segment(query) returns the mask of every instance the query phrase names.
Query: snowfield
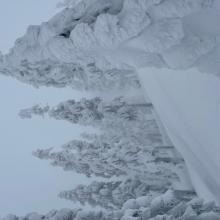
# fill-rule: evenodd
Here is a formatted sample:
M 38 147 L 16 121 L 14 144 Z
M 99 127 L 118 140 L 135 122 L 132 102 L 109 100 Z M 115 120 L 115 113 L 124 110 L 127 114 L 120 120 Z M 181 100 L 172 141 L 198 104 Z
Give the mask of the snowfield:
M 199 196 L 208 201 L 214 200 L 220 205 L 220 166 L 219 161 L 220 149 L 219 145 L 220 141 L 220 79 L 214 76 L 201 73 L 195 68 L 183 71 L 151 68 L 143 68 L 138 71 L 145 93 L 150 97 L 161 120 L 166 130 L 174 145 L 183 156 L 185 160 L 194 186 Z

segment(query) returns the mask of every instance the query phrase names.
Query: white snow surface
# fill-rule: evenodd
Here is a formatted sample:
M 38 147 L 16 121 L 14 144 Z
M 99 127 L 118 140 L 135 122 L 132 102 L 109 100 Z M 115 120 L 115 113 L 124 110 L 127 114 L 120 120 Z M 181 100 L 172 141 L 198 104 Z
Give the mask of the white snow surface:
M 218 77 L 201 73 L 194 68 L 182 71 L 152 68 L 144 68 L 137 70 L 145 92 L 151 99 L 159 116 L 169 135 L 174 145 L 184 157 L 194 186 L 199 196 L 208 201 L 214 200 L 220 205 L 220 164 L 219 162 L 220 148 L 220 80 Z

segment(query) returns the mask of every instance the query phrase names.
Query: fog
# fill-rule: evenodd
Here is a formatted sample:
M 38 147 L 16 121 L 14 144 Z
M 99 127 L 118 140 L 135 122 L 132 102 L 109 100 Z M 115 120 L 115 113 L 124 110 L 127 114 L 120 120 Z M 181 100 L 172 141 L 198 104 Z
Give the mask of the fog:
M 0 76 L 0 98 L 1 102 L 0 115 L 0 212 L 0 216 L 4 216 L 8 213 L 13 213 L 19 215 L 24 215 L 30 212 L 36 211 L 42 213 L 44 213 L 52 209 L 59 209 L 65 207 L 73 207 L 73 203 L 57 198 L 58 191 L 74 188 L 80 181 L 86 181 L 82 177 L 69 172 L 64 172 L 59 168 L 55 168 L 49 165 L 48 161 L 42 161 L 33 157 L 31 153 L 37 148 L 57 147 L 79 135 L 81 129 L 63 121 L 57 121 L 47 118 L 43 119 L 37 117 L 30 120 L 23 120 L 19 118 L 17 114 L 21 108 L 29 107 L 38 103 L 55 105 L 61 101 L 79 96 L 79 94 L 70 89 L 62 89 L 48 88 L 36 89 L 28 85 L 19 82 L 11 78 Z M 49 19 L 57 10 L 55 7 L 57 1 L 53 0 L 21 0 L 17 1 L 11 0 L 0 0 L 0 50 L 5 53 L 12 47 L 14 42 L 18 37 L 22 36 L 29 24 L 38 24 Z

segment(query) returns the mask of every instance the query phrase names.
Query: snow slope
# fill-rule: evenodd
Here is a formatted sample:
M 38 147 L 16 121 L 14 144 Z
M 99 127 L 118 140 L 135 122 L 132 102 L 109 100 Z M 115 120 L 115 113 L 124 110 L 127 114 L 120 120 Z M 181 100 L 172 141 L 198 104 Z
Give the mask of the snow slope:
M 143 68 L 138 71 L 145 92 L 151 99 L 154 104 L 155 108 L 173 143 L 185 159 L 191 178 L 198 195 L 207 200 L 214 200 L 220 205 L 220 166 L 219 162 L 220 148 L 219 144 L 220 140 L 220 79 L 214 76 L 201 73 L 197 70 L 195 68 L 183 71 L 151 68 Z

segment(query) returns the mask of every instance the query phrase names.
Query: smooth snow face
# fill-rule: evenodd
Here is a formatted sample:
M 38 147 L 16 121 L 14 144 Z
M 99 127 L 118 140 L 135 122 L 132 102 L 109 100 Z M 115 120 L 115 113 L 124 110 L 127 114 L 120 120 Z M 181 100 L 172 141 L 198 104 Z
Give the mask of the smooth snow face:
M 56 169 L 47 162 L 43 162 L 32 155 L 32 152 L 38 148 L 57 147 L 79 136 L 81 129 L 64 121 L 59 121 L 46 118 L 42 119 L 37 116 L 30 120 L 24 120 L 19 118 L 18 113 L 21 109 L 38 103 L 55 105 L 61 101 L 68 99 L 76 98 L 80 95 L 70 89 L 45 89 L 38 90 L 14 80 L 1 76 L 0 79 L 0 86 L 1 90 L 0 97 L 1 102 L 0 115 L 0 195 L 0 216 L 4 216 L 9 213 L 15 213 L 19 215 L 24 215 L 28 212 L 36 211 L 40 213 L 45 213 L 53 209 L 59 209 L 68 207 L 72 209 L 74 205 L 66 200 L 60 200 L 57 196 L 60 191 L 73 188 L 80 183 L 89 182 L 86 178 L 71 172 L 64 172 L 60 169 Z
M 212 75 L 204 74 L 195 69 L 191 69 L 186 71 L 181 71 L 165 69 L 147 68 L 143 68 L 138 71 L 145 93 L 150 97 L 160 118 L 168 133 L 174 145 L 179 151 L 185 159 L 194 186 L 199 196 L 209 201 L 214 200 L 220 205 L 220 166 L 219 162 L 220 148 L 220 79 Z

